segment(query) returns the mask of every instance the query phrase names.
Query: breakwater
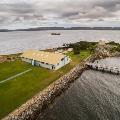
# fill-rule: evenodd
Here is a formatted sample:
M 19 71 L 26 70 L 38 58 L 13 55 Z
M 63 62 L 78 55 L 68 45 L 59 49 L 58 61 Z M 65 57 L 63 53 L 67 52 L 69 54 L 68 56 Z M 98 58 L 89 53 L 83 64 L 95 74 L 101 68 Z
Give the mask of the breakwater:
M 52 104 L 45 110 L 40 114 L 37 120 L 120 120 L 120 77 L 116 75 L 104 73 L 93 70 L 87 70 L 82 73 L 82 75 L 73 83 L 72 83 L 68 90 L 65 91 L 62 95 L 57 98 L 53 104 Z
M 103 65 L 96 63 L 98 64 L 92 63 L 87 63 L 85 64 L 89 67 L 88 68 L 99 71 L 106 72 L 111 74 L 115 74 L 119 75 L 120 73 L 120 71 L 118 67 L 112 67 Z
M 78 65 L 74 68 L 68 73 L 62 77 L 57 80 L 57 81 L 53 83 L 44 90 L 39 93 L 20 107 L 8 115 L 7 117 L 3 118 L 3 120 L 35 120 L 40 112 L 44 110 L 48 105 L 54 101 L 57 96 L 58 96 L 66 89 L 71 85 L 69 84 L 75 81 L 73 80 L 76 80 L 86 68 L 85 62 L 82 62 L 82 63 Z M 90 60 L 89 57 L 88 59 Z

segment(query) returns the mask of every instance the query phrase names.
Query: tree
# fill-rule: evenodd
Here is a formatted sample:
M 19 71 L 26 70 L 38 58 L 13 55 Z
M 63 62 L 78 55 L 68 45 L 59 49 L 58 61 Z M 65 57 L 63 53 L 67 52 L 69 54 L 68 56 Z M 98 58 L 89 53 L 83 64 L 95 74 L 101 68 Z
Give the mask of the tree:
M 119 53 L 120 51 L 120 45 L 119 46 L 118 45 L 116 49 Z
M 80 54 L 80 47 L 78 43 L 77 43 L 73 45 L 73 50 L 74 54 Z

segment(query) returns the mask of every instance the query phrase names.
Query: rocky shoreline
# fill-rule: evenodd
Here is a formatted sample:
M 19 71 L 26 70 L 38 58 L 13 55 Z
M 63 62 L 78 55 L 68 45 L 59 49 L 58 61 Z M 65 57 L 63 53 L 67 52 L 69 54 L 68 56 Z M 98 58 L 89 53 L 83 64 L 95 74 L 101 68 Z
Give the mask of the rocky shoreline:
M 44 90 L 40 92 L 31 99 L 27 101 L 27 102 L 17 109 L 1 120 L 35 120 L 42 111 L 46 108 L 47 108 L 48 105 L 54 101 L 56 97 L 63 93 L 63 91 L 64 91 L 69 87 L 71 83 L 75 81 L 82 73 L 83 71 L 87 69 L 86 64 L 85 66 L 86 61 L 92 61 L 95 59 L 91 57 L 88 58 L 84 61 L 75 67 L 68 73 L 60 78 L 50 85 Z

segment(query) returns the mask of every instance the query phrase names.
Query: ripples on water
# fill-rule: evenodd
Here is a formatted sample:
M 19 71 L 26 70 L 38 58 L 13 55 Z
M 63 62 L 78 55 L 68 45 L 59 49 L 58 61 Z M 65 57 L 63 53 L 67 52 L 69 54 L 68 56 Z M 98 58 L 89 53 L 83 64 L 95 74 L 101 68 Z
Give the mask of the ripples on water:
M 64 43 L 77 42 L 82 40 L 91 41 L 97 41 L 101 39 L 109 40 L 113 40 L 117 42 L 120 42 L 119 37 L 120 39 L 120 31 L 107 31 L 101 30 L 103 31 L 97 30 L 98 31 L 94 30 L 60 30 L 62 31 L 57 30 L 55 31 L 29 31 L 17 32 L 19 31 L 13 32 L 0 32 L 0 54 L 8 54 L 12 53 L 21 52 L 27 49 L 41 49 L 52 48 L 60 46 L 64 44 Z M 58 36 L 51 35 L 52 32 L 59 32 L 62 34 Z
M 82 75 L 76 82 L 72 84 L 70 88 L 58 98 L 55 101 L 52 105 L 39 116 L 37 120 L 120 120 L 120 76 L 116 75 L 112 75 L 95 71 L 91 70 L 87 70 L 89 71 L 85 71 Z M 116 59 L 112 58 L 112 59 L 108 59 L 102 60 L 102 63 L 111 63 L 111 62 L 116 61 L 117 64 L 120 59 Z

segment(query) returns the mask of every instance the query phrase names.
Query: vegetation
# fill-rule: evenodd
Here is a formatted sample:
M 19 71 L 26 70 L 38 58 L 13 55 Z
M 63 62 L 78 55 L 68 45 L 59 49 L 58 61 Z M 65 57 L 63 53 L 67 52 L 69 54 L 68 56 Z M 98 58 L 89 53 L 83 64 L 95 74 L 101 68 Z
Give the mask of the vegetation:
M 112 53 L 116 52 L 120 52 L 120 44 L 113 41 L 110 42 L 106 44 L 111 46 L 110 52 L 111 51 Z
M 80 54 L 75 55 L 73 52 L 70 52 L 66 54 L 69 55 L 72 60 L 72 62 L 71 63 L 56 71 L 49 70 L 44 68 L 38 67 L 33 66 L 20 60 L 19 59 L 13 62 L 9 62 L 1 63 L 0 66 L 1 70 L 0 71 L 0 81 L 2 81 L 6 79 L 19 73 L 29 69 L 32 68 L 32 70 L 24 74 L 4 83 L 1 83 L 0 86 L 0 118 L 4 117 L 6 115 L 24 103 L 33 96 L 40 91 L 44 89 L 53 82 L 68 72 L 76 65 L 86 58 L 91 54 L 89 51 L 83 50 L 85 51 L 81 51 Z
M 112 49 L 111 47 L 110 52 L 115 53 L 116 52 L 120 52 L 120 45 L 118 46 L 112 46 Z
M 107 45 L 117 46 L 120 44 L 115 42 L 116 41 L 112 41 L 106 44 L 109 44 Z
M 69 55 L 71 59 L 72 57 L 72 60 L 71 65 L 74 66 L 79 63 L 81 62 L 79 61 L 81 61 L 87 58 L 87 57 L 91 55 L 90 51 L 84 50 L 85 51 L 81 51 L 79 55 L 78 53 L 77 55 L 73 53 L 75 52 L 71 52 L 67 53 L 68 57 Z
M 77 43 L 73 45 L 73 48 L 74 54 L 80 54 L 80 50 L 79 43 L 78 45 Z
M 116 49 L 116 51 L 120 52 L 120 45 L 118 45 Z
M 80 54 L 80 51 L 87 50 L 88 50 L 92 53 L 94 53 L 97 43 L 98 42 L 92 42 L 80 41 L 80 42 L 68 44 L 66 44 L 62 45 L 68 48 L 73 48 L 74 54 Z

